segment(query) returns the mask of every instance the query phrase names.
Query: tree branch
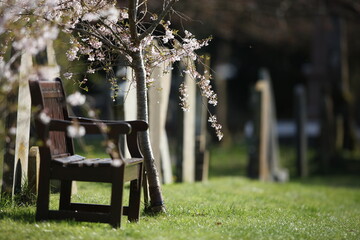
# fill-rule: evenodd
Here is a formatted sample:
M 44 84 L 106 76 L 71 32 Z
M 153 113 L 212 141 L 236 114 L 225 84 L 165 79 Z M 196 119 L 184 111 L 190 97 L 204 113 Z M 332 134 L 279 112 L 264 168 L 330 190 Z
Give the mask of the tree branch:
M 129 24 L 131 36 L 136 44 L 137 45 L 139 44 L 140 40 L 138 36 L 137 30 L 137 26 L 136 22 L 137 20 L 136 16 L 137 14 L 138 0 L 130 0 L 129 3 L 128 13 L 129 17 Z
M 121 43 L 125 50 L 125 52 L 129 54 L 131 52 L 129 48 L 125 42 L 117 35 L 119 34 L 116 34 L 112 28 L 101 19 L 100 20 L 98 20 L 102 23 L 101 24 L 109 30 L 111 31 L 113 37 L 117 38 L 115 39 L 117 40 Z
M 155 29 L 164 18 L 166 15 L 171 9 L 176 2 L 180 0 L 170 0 L 170 1 L 163 10 L 156 20 L 151 24 L 149 28 L 145 31 L 138 37 L 139 41 L 140 41 L 150 34 L 152 34 Z

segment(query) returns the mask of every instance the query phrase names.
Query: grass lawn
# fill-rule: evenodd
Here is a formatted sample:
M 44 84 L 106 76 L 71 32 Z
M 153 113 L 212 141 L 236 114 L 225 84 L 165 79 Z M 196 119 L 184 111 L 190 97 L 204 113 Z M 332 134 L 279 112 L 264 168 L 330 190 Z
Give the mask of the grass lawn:
M 112 229 L 108 224 L 81 223 L 66 221 L 34 222 L 35 206 L 19 207 L 11 207 L 9 203 L 0 202 L 0 239 L 120 239 L 360 239 L 360 176 L 340 176 L 314 177 L 303 181 L 297 180 L 282 184 L 274 183 L 265 183 L 248 179 L 235 174 L 237 169 L 243 166 L 244 159 L 237 162 L 231 150 L 228 155 L 219 150 L 212 153 L 211 176 L 209 182 L 190 184 L 172 184 L 163 186 L 163 192 L 165 197 L 168 213 L 155 217 L 142 214 L 139 224 L 123 222 L 122 229 Z M 81 199 L 89 202 L 108 203 L 109 186 L 105 184 L 78 183 L 79 194 L 74 197 L 74 201 Z M 221 176 L 218 166 L 220 161 L 229 162 L 238 163 L 223 170 L 228 176 Z M 54 194 L 51 200 L 51 205 L 55 208 L 55 201 L 58 196 Z M 227 156 L 222 159 L 217 159 L 222 156 Z

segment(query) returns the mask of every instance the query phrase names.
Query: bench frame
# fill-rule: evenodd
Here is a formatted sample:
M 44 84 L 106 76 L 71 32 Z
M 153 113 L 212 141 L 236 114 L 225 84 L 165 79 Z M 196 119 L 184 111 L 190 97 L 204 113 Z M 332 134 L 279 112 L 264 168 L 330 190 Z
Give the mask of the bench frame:
M 30 81 L 30 90 L 33 108 L 36 112 L 35 117 L 35 123 L 36 133 L 39 140 L 40 164 L 39 181 L 36 214 L 36 221 L 52 219 L 72 219 L 78 221 L 98 222 L 109 223 L 113 228 L 121 227 L 121 215 L 127 215 L 129 221 L 139 221 L 141 190 L 144 169 L 143 158 L 138 145 L 138 133 L 147 130 L 148 124 L 143 121 L 104 121 L 93 119 L 74 117 L 68 115 L 66 103 L 66 96 L 60 78 L 53 81 Z M 73 140 L 67 133 L 70 126 L 85 128 L 86 134 L 103 134 L 109 144 L 103 149 L 111 154 L 109 159 L 87 159 L 75 154 Z M 111 196 L 110 205 L 104 205 L 77 203 L 71 203 L 72 181 L 103 182 L 111 183 Z M 58 210 L 49 210 L 50 190 L 50 183 L 51 179 L 60 180 L 60 198 Z M 122 134 L 126 137 L 127 146 L 131 155 L 130 159 L 123 159 L 119 146 L 119 138 Z M 123 206 L 123 195 L 124 183 L 130 181 L 129 206 Z

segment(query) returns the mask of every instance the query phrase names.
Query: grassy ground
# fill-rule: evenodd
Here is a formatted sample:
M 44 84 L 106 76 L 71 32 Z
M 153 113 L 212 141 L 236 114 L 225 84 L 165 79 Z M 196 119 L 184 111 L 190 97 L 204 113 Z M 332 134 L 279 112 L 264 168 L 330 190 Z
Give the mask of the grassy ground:
M 0 203 L 0 239 L 176 239 L 360 239 L 360 177 L 354 176 L 337 176 L 315 177 L 304 180 L 294 180 L 288 183 L 281 184 L 260 182 L 241 177 L 244 172 L 244 154 L 240 160 L 237 151 L 243 152 L 244 149 L 219 149 L 212 151 L 211 168 L 211 177 L 208 182 L 191 184 L 173 184 L 163 186 L 168 213 L 160 216 L 153 217 L 142 214 L 139 224 L 127 223 L 125 217 L 122 229 L 114 230 L 108 224 L 79 223 L 68 221 L 35 222 L 34 216 L 35 210 L 34 206 L 13 207 L 4 201 Z M 78 183 L 79 194 L 74 197 L 74 201 L 82 200 L 87 202 L 108 203 L 109 186 L 105 184 Z M 55 209 L 58 196 L 54 194 L 51 200 L 51 207 Z

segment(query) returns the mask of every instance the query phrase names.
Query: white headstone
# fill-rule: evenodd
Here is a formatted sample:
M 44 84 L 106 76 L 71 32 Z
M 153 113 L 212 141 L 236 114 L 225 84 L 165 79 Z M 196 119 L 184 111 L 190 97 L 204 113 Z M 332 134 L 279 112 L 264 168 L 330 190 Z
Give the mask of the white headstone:
M 272 89 L 270 76 L 269 72 L 265 69 L 261 69 L 260 74 L 260 79 L 256 85 L 256 89 L 261 92 L 261 107 L 260 138 L 259 161 L 260 164 L 259 175 L 260 180 L 267 181 L 271 181 L 275 180 L 280 182 L 287 181 L 289 177 L 287 169 L 281 169 L 279 162 L 280 161 L 277 125 L 276 111 L 274 98 Z
M 196 85 L 195 81 L 190 74 L 186 73 L 184 81 L 187 88 L 188 98 L 188 104 L 190 107 L 189 111 L 184 112 L 183 131 L 183 142 L 182 177 L 182 182 L 194 182 L 195 178 L 195 135 L 196 137 L 195 128 L 196 106 Z M 186 61 L 190 61 L 189 59 L 185 59 Z
M 137 106 L 136 89 L 135 80 L 133 75 L 133 71 L 131 67 L 127 67 L 126 76 L 126 81 L 124 89 L 125 93 L 124 94 L 124 116 L 125 120 L 136 120 L 137 118 Z M 126 158 L 130 158 L 130 154 L 127 148 L 125 146 L 125 156 Z
M 21 186 L 23 186 L 27 181 L 29 145 L 30 129 L 31 107 L 31 98 L 29 88 L 28 78 L 32 69 L 32 56 L 30 53 L 24 52 L 21 57 L 21 62 L 19 80 L 18 103 L 17 121 L 16 136 L 15 153 L 14 170 L 14 179 L 21 177 Z M 13 189 L 12 194 L 14 194 L 15 188 L 15 184 L 13 184 Z M 15 176 L 16 174 L 21 174 L 21 176 Z M 17 171 L 20 167 L 21 172 Z
M 152 73 L 151 78 L 155 80 L 149 88 L 149 125 L 150 135 L 155 161 L 160 177 L 164 183 L 171 183 L 172 181 L 171 161 L 170 156 L 169 149 L 165 127 L 170 91 L 171 83 L 171 67 L 169 62 L 165 62 L 154 69 Z

